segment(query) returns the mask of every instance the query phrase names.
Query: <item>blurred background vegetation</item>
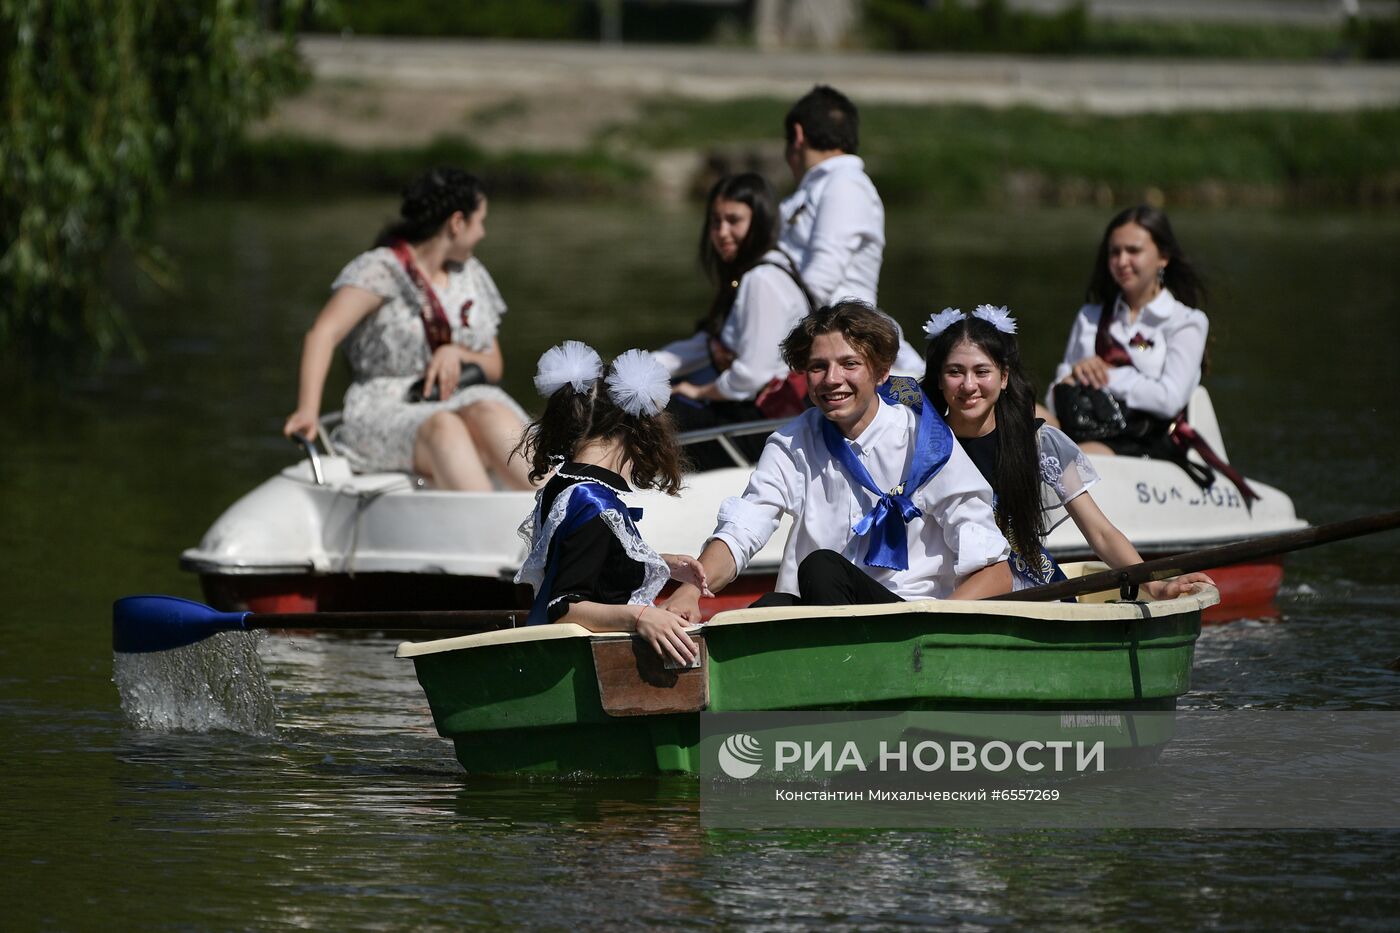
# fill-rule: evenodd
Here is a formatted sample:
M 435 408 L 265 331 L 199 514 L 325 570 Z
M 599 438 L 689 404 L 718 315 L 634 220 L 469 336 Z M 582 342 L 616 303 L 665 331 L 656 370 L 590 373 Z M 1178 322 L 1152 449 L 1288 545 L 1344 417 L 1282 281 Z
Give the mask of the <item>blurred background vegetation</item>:
M 752 167 L 782 176 L 772 157 L 786 100 L 687 101 L 641 95 L 633 116 L 597 129 L 583 146 L 505 150 L 478 144 L 492 133 L 484 119 L 429 142 L 353 147 L 306 133 L 244 133 L 279 97 L 305 88 L 311 79 L 296 56 L 297 32 L 592 41 L 603 35 L 630 42 L 703 42 L 740 47 L 774 42 L 773 10 L 829 9 L 795 0 L 463 0 L 451 3 L 416 0 L 0 0 L 0 71 L 6 118 L 0 124 L 0 367 L 57 375 L 90 364 L 119 349 L 140 353 L 108 286 L 113 262 L 165 281 L 172 272 L 149 236 L 154 216 L 173 190 L 265 193 L 392 192 L 427 163 L 468 164 L 506 196 L 633 197 L 652 180 L 662 151 L 688 150 L 711 171 Z M 942 206 L 1018 202 L 1107 205 L 1151 195 L 1184 204 L 1400 204 L 1400 111 L 1188 113 L 1123 116 L 872 103 L 864 106 L 870 170 L 886 195 Z M 1071 55 L 1165 55 L 1336 61 L 1400 56 L 1400 1 L 1387 13 L 1322 21 L 1198 22 L 1097 17 L 1084 2 L 1033 5 L 1003 0 L 831 0 L 851 11 L 838 36 L 811 42 L 888 50 Z M 529 104 L 506 102 L 495 113 L 498 120 Z
M 0 355 L 6 367 L 24 363 L 39 372 L 69 372 L 93 357 L 132 343 L 129 330 L 106 288 L 108 264 L 119 250 L 130 250 L 151 273 L 160 276 L 162 263 L 146 237 L 154 211 L 170 188 L 217 164 L 242 135 L 246 121 L 265 112 L 275 96 L 305 80 L 295 57 L 292 31 L 269 32 L 259 20 L 256 0 L 182 0 L 178 2 L 131 3 L 126 0 L 4 0 L 0 5 L 0 72 L 4 77 L 5 119 L 0 124 L 0 159 L 4 180 L 0 201 Z M 285 26 L 293 25 L 298 10 L 289 4 Z
M 852 29 L 843 44 L 873 49 L 1083 55 L 1139 55 L 1276 59 L 1379 59 L 1400 57 L 1400 1 L 1388 15 L 1352 16 L 1339 16 L 1270 20 L 1170 17 L 1170 2 L 1151 15 L 1095 16 L 1088 0 L 1067 0 L 1059 4 L 1031 4 L 999 0 L 837 0 L 852 6 Z M 591 40 L 616 30 L 615 37 L 630 42 L 715 42 L 736 44 L 753 42 L 763 0 L 600 0 L 476 0 L 446 4 L 432 0 L 328 0 L 307 9 L 302 24 L 307 31 L 410 36 Z

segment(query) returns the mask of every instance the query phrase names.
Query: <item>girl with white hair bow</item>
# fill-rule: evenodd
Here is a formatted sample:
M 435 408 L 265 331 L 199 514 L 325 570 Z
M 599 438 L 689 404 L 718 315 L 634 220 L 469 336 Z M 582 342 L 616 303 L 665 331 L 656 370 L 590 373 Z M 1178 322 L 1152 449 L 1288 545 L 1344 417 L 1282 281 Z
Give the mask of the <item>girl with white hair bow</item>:
M 541 356 L 534 383 L 547 402 L 543 414 L 530 425 L 518 449 L 530 463 L 533 482 L 554 473 L 537 494 L 535 509 L 520 529 L 530 551 L 515 580 L 532 586 L 536 593 L 528 623 L 573 622 L 595 631 L 637 631 L 664 659 L 689 665 L 698 651 L 685 629 L 700 620 L 697 612 L 685 616 L 654 606 L 655 597 L 671 577 L 706 589 L 703 571 L 694 557 L 658 554 L 642 539 L 636 528 L 642 510 L 628 508 L 620 497 L 635 485 L 677 495 L 681 480 L 681 458 L 673 424 L 664 409 L 671 393 L 669 374 L 648 352 L 629 349 L 605 368 L 596 351 L 579 341 L 568 341 Z

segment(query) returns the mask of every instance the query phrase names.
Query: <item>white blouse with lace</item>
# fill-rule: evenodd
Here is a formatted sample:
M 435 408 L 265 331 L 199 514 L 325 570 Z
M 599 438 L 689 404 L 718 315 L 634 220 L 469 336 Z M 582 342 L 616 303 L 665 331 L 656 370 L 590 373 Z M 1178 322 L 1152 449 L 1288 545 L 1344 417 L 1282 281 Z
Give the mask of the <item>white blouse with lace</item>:
M 332 441 L 358 471 L 411 470 L 414 439 L 420 424 L 437 411 L 456 410 L 481 401 L 499 401 L 525 420 L 524 412 L 499 386 L 475 385 L 460 389 L 444 402 L 407 402 L 408 388 L 425 374 L 431 355 L 420 313 L 425 299 L 392 250 L 378 247 L 353 259 L 336 278 L 331 288 L 356 287 L 378 295 L 384 302 L 351 330 L 343 345 L 354 379 L 344 398 L 341 425 L 332 433 Z M 507 309 L 494 280 L 475 257 L 449 274 L 447 285 L 436 291 L 451 326 L 453 342 L 473 351 L 488 351 L 496 340 L 501 318 Z

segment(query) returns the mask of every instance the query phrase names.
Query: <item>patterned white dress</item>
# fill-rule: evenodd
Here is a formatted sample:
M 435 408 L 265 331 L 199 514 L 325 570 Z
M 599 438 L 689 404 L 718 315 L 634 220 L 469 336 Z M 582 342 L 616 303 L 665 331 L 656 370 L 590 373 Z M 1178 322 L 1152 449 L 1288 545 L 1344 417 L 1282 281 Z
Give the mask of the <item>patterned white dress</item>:
M 358 323 L 342 344 L 354 378 L 344 397 L 343 420 L 330 439 L 358 471 L 411 471 L 415 434 L 422 422 L 436 412 L 459 409 L 485 400 L 501 402 L 526 421 L 524 410 L 499 387 L 487 384 L 464 387 L 442 402 L 408 402 L 407 391 L 424 374 L 431 357 L 421 316 L 424 298 L 390 248 L 375 248 L 353 259 L 335 279 L 332 290 L 351 285 L 381 296 L 385 303 Z M 507 307 L 488 271 L 473 257 L 463 266 L 451 271 L 447 285 L 436 290 L 451 325 L 453 342 L 474 351 L 488 351 Z
M 1068 503 L 1100 482 L 1100 476 L 1077 444 L 1060 430 L 1043 423 L 1036 432 L 1043 509 L 1046 514 L 1046 534 L 1070 518 L 1067 508 Z M 1044 550 L 1042 541 L 1040 553 L 1032 557 L 1033 564 L 1019 551 L 1013 551 L 1010 559 L 1012 564 L 1013 592 L 1054 581 L 1058 567 Z

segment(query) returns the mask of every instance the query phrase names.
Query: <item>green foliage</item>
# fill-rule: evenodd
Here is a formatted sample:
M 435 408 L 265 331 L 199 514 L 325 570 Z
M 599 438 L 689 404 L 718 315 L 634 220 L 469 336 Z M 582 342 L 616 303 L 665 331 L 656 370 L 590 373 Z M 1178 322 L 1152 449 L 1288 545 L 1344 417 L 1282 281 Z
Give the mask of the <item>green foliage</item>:
M 436 0 L 340 0 L 325 5 L 310 25 L 317 29 L 342 30 L 371 35 L 440 36 L 540 39 L 583 38 L 591 5 L 571 0 L 456 0 L 447 4 Z
M 428 37 L 460 37 L 550 40 L 598 40 L 602 31 L 600 3 L 577 0 L 454 0 L 448 4 L 437 0 L 339 0 L 325 3 L 308 24 L 312 30 L 331 31 L 347 30 L 364 35 L 398 35 Z M 720 32 L 739 33 L 746 29 L 745 9 L 741 6 L 630 0 L 619 0 L 622 37 L 627 42 L 704 42 Z
M 72 364 L 134 342 L 105 286 L 107 261 L 118 246 L 133 246 L 150 262 L 155 255 L 142 246 L 152 210 L 172 183 L 188 179 L 199 168 L 217 162 L 239 135 L 243 125 L 299 74 L 289 36 L 272 43 L 256 23 L 256 0 L 166 0 L 141 4 L 119 0 L 0 0 L 0 72 L 4 77 L 4 119 L 0 123 L 0 163 L 5 181 L 0 197 L 0 354 L 26 360 L 42 372 L 59 361 Z
M 1339 112 L 1255 110 L 1110 116 L 1019 108 L 874 104 L 861 107 L 861 153 L 885 198 L 911 200 L 943 206 L 995 204 L 1010 199 L 1055 203 L 1118 203 L 1142 198 L 1149 190 L 1167 195 L 1174 203 L 1230 201 L 1324 204 L 1379 204 L 1400 201 L 1400 108 Z M 740 146 L 778 153 L 784 100 L 709 102 L 660 99 L 648 102 L 634 124 L 611 131 L 614 144 L 644 147 L 709 149 Z
M 1396 11 L 1390 17 L 1354 18 L 1349 21 L 1347 27 L 1347 39 L 1356 45 L 1362 57 L 1370 59 L 1391 59 L 1400 58 L 1400 3 L 1396 3 Z
M 867 0 L 865 11 L 866 33 L 873 46 L 910 51 L 950 51 L 1098 55 L 1139 55 L 1260 59 L 1315 59 L 1350 55 L 1353 50 L 1368 58 L 1400 56 L 1400 19 L 1358 19 L 1345 28 L 1287 23 L 1194 21 L 1176 18 L 1129 20 L 1091 16 L 1084 0 L 1050 13 L 1009 9 L 1005 0 Z
M 991 51 L 1031 53 L 1062 53 L 1076 51 L 1085 44 L 1089 20 L 1085 4 L 1080 0 L 1055 13 L 1046 14 L 1008 9 L 1006 0 L 979 0 L 974 4 L 951 0 L 926 4 L 917 0 L 867 0 L 865 11 L 866 28 L 875 44 L 901 50 Z

